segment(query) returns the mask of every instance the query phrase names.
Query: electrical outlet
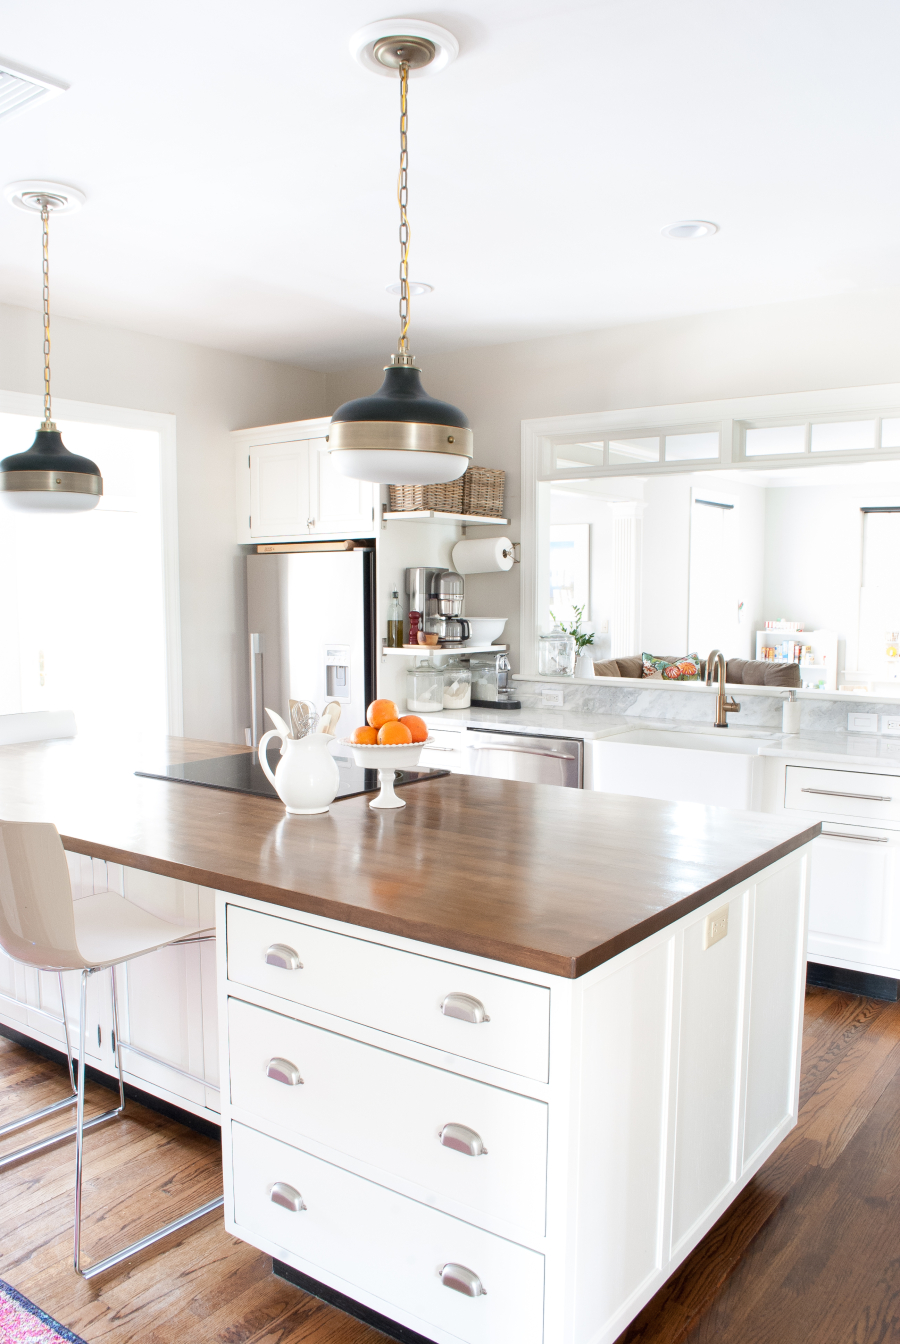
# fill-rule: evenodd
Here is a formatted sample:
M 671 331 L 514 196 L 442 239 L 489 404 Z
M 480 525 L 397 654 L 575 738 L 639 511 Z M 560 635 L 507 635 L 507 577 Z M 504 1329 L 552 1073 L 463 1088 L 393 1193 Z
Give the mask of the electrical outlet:
M 900 741 L 895 742 L 888 740 L 880 744 L 880 754 L 884 756 L 891 755 L 896 756 L 900 756 Z
M 542 689 L 542 707 L 562 707 L 564 702 L 564 694 L 562 688 L 550 686 L 544 686 Z
M 878 714 L 856 713 L 851 713 L 848 713 L 848 730 L 852 732 L 871 733 L 878 733 Z
M 601 623 L 599 633 L 604 634 L 609 634 L 609 622 L 610 621 L 606 620 Z
M 709 948 L 726 937 L 728 932 L 728 922 L 729 906 L 725 905 L 706 917 L 704 925 L 703 946 L 705 950 Z
M 882 716 L 881 723 L 881 731 L 883 734 L 896 735 L 900 735 L 900 716 Z

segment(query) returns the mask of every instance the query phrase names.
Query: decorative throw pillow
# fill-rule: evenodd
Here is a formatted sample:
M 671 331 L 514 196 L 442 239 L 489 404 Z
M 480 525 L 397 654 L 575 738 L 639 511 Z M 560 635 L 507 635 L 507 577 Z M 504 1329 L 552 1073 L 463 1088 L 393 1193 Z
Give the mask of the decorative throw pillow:
M 644 652 L 642 656 L 642 677 L 677 681 L 690 680 L 700 680 L 700 662 L 698 654 L 693 653 L 679 657 L 665 656 L 655 656 Z

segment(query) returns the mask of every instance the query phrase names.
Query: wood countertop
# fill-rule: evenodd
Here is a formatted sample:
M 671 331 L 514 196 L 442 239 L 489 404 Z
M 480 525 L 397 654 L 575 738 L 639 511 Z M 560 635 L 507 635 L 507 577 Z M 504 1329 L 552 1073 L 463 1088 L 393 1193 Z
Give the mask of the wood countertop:
M 577 977 L 709 901 L 819 835 L 819 822 L 529 784 L 455 775 L 418 783 L 406 792 L 408 807 L 397 811 L 372 811 L 368 795 L 337 801 L 326 815 L 290 818 L 275 800 L 133 776 L 163 759 L 179 761 L 224 755 L 244 748 L 172 738 L 165 747 L 119 752 L 76 740 L 0 747 L 0 815 L 6 819 L 54 821 L 68 850 L 305 912 L 561 976 Z

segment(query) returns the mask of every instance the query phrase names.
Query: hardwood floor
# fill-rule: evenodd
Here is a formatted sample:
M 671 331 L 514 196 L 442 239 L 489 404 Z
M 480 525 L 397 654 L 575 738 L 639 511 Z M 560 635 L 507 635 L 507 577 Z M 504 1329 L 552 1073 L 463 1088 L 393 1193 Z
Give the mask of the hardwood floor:
M 900 1006 L 821 989 L 808 989 L 799 1124 L 741 1196 L 617 1342 L 625 1344 L 885 1344 L 900 1337 Z M 385 1336 L 272 1276 L 269 1259 L 224 1232 L 218 1213 L 89 1285 L 71 1271 L 73 1151 L 70 1143 L 0 1174 L 0 1276 L 93 1344 L 383 1344 Z M 215 1194 L 220 1180 L 218 1144 L 130 1102 L 128 1116 L 86 1136 L 86 1246 L 92 1257 L 105 1254 Z M 0 1037 L 0 1123 L 59 1097 L 63 1079 L 60 1067 Z M 111 1094 L 89 1085 L 92 1109 L 107 1108 Z M 26 1140 L 11 1135 L 3 1151 Z

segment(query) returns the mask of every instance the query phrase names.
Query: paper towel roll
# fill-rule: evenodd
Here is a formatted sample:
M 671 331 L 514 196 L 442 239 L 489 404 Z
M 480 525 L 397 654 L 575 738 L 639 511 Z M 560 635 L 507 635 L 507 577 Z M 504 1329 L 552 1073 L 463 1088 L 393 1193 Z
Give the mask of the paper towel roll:
M 507 537 L 473 540 L 465 539 L 453 546 L 452 557 L 455 570 L 460 574 L 483 573 L 511 570 L 514 560 L 513 544 Z

